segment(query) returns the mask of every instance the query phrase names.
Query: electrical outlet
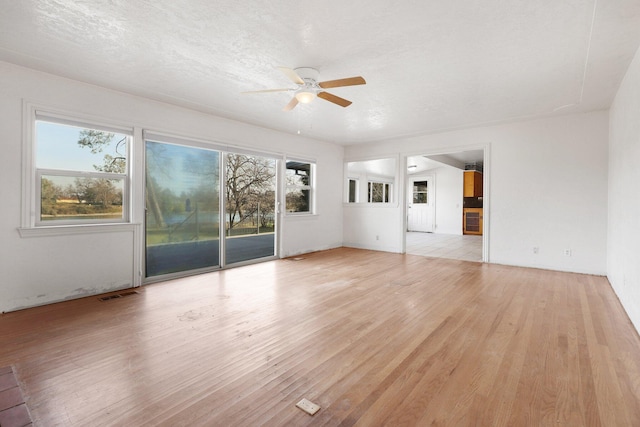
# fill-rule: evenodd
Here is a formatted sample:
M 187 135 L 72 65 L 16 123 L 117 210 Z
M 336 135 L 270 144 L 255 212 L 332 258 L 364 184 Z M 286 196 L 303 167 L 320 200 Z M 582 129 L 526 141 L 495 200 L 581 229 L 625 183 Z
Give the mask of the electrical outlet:
M 376 235 L 375 237 L 377 242 L 379 239 L 379 235 Z
M 564 249 L 563 253 L 564 253 L 565 256 L 571 256 L 572 254 L 572 253 L 571 249 Z
M 537 247 L 533 247 L 533 252 L 534 254 L 538 254 L 539 252 L 539 247 L 535 246 Z

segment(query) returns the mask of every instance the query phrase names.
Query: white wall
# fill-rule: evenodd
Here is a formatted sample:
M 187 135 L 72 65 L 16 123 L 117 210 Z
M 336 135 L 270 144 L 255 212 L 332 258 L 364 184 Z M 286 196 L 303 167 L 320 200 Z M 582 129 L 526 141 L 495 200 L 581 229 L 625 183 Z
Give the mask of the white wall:
M 398 229 L 403 227 L 402 217 L 398 215 L 398 207 L 404 203 L 405 197 L 405 186 L 401 181 L 398 167 L 400 163 L 397 156 L 381 156 L 377 158 L 386 160 L 381 162 L 373 161 L 366 154 L 356 158 L 352 158 L 351 161 L 357 161 L 358 165 L 352 165 L 352 170 L 362 170 L 366 171 L 365 177 L 361 176 L 360 187 L 360 203 L 344 203 L 343 210 L 343 246 L 392 252 L 400 252 L 402 244 L 404 233 L 397 233 Z M 367 184 L 366 179 L 375 175 L 393 181 L 392 202 L 388 203 L 376 203 L 372 204 L 366 203 L 367 197 Z M 346 181 L 343 190 L 347 191 Z
M 282 224 L 282 256 L 342 246 L 342 196 L 341 191 L 343 171 L 343 148 L 337 145 L 251 126 L 201 113 L 65 79 L 0 62 L 0 129 L 2 153 L 0 157 L 0 198 L 3 202 L 0 217 L 0 312 L 132 286 L 137 278 L 136 258 L 142 251 L 141 227 L 121 226 L 95 233 L 87 230 L 79 233 L 24 238 L 20 236 L 22 191 L 21 184 L 22 168 L 23 100 L 47 106 L 120 123 L 138 129 L 147 129 L 275 153 L 317 161 L 317 215 L 309 217 L 286 217 Z M 134 222 L 141 223 L 143 213 L 142 198 L 139 190 L 134 209 Z M 141 176 L 142 161 L 136 158 L 134 176 Z M 138 137 L 134 142 L 136 152 L 141 152 L 142 142 Z
M 638 220 L 638 212 L 640 212 L 640 49 L 636 54 L 619 89 L 610 111 L 609 181 L 609 201 L 607 271 L 609 280 L 637 330 L 640 330 L 640 228 Z
M 488 260 L 494 263 L 507 264 L 604 275 L 606 270 L 607 212 L 608 114 L 605 110 L 591 113 L 571 115 L 408 138 L 362 146 L 350 146 L 345 149 L 345 159 L 377 156 L 425 154 L 468 150 L 488 146 L 489 162 L 485 161 L 485 221 L 489 221 Z M 372 214 L 371 209 L 344 210 L 344 230 L 357 229 L 345 239 L 345 244 L 374 249 L 383 246 L 392 247 L 395 252 L 402 252 L 402 239 L 398 237 L 403 231 L 404 206 L 398 206 L 383 216 Z M 371 231 L 387 227 L 392 228 L 385 236 L 386 242 L 371 242 Z M 571 249 L 572 256 L 563 255 L 564 249 Z M 533 247 L 539 247 L 539 254 L 533 254 Z
M 402 245 L 405 226 L 403 222 L 398 203 L 385 205 L 379 204 L 350 203 L 344 205 L 344 238 L 343 245 L 347 247 L 385 251 L 398 253 L 402 252 Z

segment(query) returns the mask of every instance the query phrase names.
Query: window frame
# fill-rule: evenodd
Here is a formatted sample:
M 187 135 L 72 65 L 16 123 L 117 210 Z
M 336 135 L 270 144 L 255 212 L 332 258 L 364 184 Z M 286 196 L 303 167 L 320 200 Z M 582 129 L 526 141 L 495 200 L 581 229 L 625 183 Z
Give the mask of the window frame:
M 367 182 L 367 204 L 388 204 L 393 203 L 393 183 L 388 181 L 376 179 L 369 179 Z M 383 191 L 382 196 L 383 200 L 379 202 L 372 200 L 373 193 L 372 188 L 374 184 L 378 184 L 382 185 Z
M 347 177 L 347 203 L 360 203 L 360 178 Z M 351 185 L 352 181 L 354 183 L 353 190 L 353 194 Z M 353 201 L 351 199 L 353 195 Z
M 299 159 L 301 158 L 286 158 L 284 162 L 284 166 L 283 170 L 284 174 L 284 192 L 283 196 L 284 208 L 284 212 L 286 216 L 304 216 L 315 215 L 316 209 L 315 196 L 316 164 L 314 161 Z M 287 178 L 288 163 L 290 162 L 308 164 L 310 176 L 308 185 L 289 185 Z M 307 211 L 290 212 L 287 208 L 287 195 L 290 190 L 300 191 L 309 190 L 309 210 Z
M 79 171 L 36 168 L 35 185 L 35 227 L 66 225 L 95 225 L 115 223 L 129 223 L 129 200 L 128 196 L 129 178 L 127 174 L 109 173 L 99 172 L 99 173 Z M 120 218 L 97 219 L 89 221 L 85 219 L 52 220 L 42 220 L 42 202 L 41 193 L 43 176 L 67 177 L 115 180 L 123 180 L 122 191 L 122 214 Z
M 373 156 L 345 158 L 343 162 L 343 171 L 345 179 L 343 181 L 343 206 L 351 208 L 383 208 L 385 209 L 399 206 L 399 201 L 397 192 L 402 192 L 402 188 L 399 164 L 399 155 L 391 155 L 387 156 Z M 388 201 L 384 202 L 369 202 L 369 191 L 368 187 L 370 182 L 385 184 L 389 184 Z M 349 180 L 357 180 L 359 183 L 357 201 L 353 202 L 349 200 Z
M 411 180 L 411 199 L 408 203 L 417 204 L 424 204 L 428 205 L 431 197 L 430 192 L 431 189 L 429 185 L 429 179 L 422 180 Z M 415 190 L 414 188 L 418 182 L 425 182 L 425 191 Z M 416 201 L 416 194 L 425 194 L 425 202 Z
M 132 194 L 132 183 L 133 145 L 135 130 L 133 126 L 127 126 L 80 114 L 74 112 L 62 111 L 42 106 L 24 102 L 23 137 L 23 161 L 22 216 L 19 231 L 22 237 L 28 237 L 40 235 L 39 230 L 47 234 L 54 229 L 56 234 L 79 231 L 102 226 L 124 226 L 128 228 L 131 224 Z M 126 154 L 126 168 L 124 173 L 41 168 L 37 168 L 37 137 L 36 126 L 39 121 L 62 125 L 122 134 L 127 135 Z M 119 218 L 97 219 L 77 219 L 49 221 L 42 219 L 41 181 L 43 176 L 63 176 L 83 178 L 111 179 L 122 180 L 122 214 Z

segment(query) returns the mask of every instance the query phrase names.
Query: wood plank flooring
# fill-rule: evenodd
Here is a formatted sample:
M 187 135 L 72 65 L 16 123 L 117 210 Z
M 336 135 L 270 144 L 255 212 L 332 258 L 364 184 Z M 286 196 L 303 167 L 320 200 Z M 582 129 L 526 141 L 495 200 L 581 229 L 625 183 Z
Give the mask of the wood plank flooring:
M 139 289 L 137 294 L 102 302 L 93 297 L 1 315 L 0 319 L 0 366 L 13 366 L 35 426 L 385 426 L 640 426 L 640 341 L 606 279 L 602 277 L 343 248 L 301 256 L 302 260 L 280 260 L 151 285 Z M 304 396 L 322 408 L 312 417 L 294 406 Z

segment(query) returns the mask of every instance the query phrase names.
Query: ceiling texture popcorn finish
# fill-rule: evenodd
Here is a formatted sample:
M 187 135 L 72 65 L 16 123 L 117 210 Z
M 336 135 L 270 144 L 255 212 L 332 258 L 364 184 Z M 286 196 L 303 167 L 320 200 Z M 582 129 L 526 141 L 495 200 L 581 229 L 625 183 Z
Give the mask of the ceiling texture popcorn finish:
M 300 1 L 114 0 L 0 0 L 0 60 L 256 125 L 344 144 L 360 143 L 508 121 L 608 108 L 640 41 L 640 0 L 486 1 L 457 0 L 447 1 L 330 0 L 318 3 Z M 335 88 L 334 95 L 354 101 L 348 109 L 326 102 L 314 102 L 287 113 L 281 110 L 291 99 L 290 93 L 265 93 L 249 97 L 240 94 L 245 91 L 284 87 L 290 83 L 276 66 L 316 68 L 322 81 L 363 75 L 367 86 Z

